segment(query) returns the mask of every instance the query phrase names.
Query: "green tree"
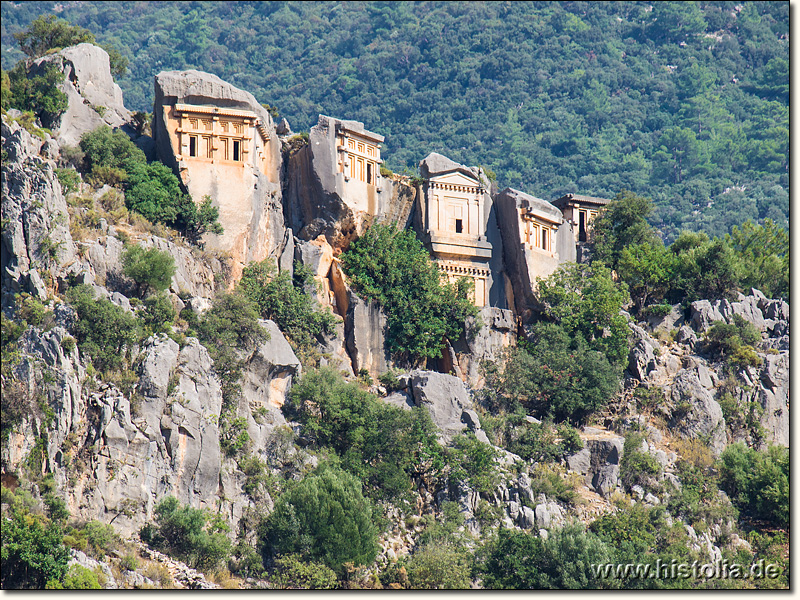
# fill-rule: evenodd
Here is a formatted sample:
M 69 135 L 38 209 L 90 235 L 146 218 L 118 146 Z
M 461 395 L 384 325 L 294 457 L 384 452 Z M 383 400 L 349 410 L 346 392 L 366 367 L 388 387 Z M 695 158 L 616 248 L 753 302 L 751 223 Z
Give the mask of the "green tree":
M 617 269 L 619 260 L 624 249 L 633 246 L 637 246 L 654 243 L 658 237 L 647 219 L 652 212 L 653 204 L 651 199 L 625 191 L 618 194 L 606 207 L 594 221 L 592 225 L 593 231 L 593 260 L 603 262 L 612 269 Z
M 95 299 L 93 289 L 85 284 L 68 289 L 66 296 L 67 302 L 74 306 L 78 314 L 78 320 L 71 331 L 77 340 L 80 350 L 91 357 L 95 367 L 102 371 L 117 368 L 123 364 L 125 353 L 138 339 L 137 318 L 105 299 Z
M 59 525 L 47 522 L 41 518 L 21 510 L 16 512 L 9 518 L 3 515 L 3 524 L 0 535 L 2 540 L 2 572 L 0 579 L 3 589 L 44 589 L 49 581 L 61 581 L 67 571 L 69 552 L 62 542 L 63 535 Z
M 377 554 L 377 530 L 372 520 L 372 511 L 369 501 L 362 496 L 360 482 L 355 477 L 344 471 L 330 467 L 323 467 L 305 477 L 302 481 L 278 498 L 274 510 L 263 522 L 260 528 L 260 536 L 265 552 L 265 559 L 278 555 L 299 554 L 305 559 L 321 561 L 340 575 L 344 573 L 344 564 L 350 562 L 356 565 L 370 564 Z
M 137 283 L 139 294 L 145 293 L 150 289 L 159 292 L 165 291 L 169 286 L 176 270 L 174 258 L 168 252 L 159 250 L 155 247 L 147 249 L 137 245 L 126 249 L 122 256 L 123 273 Z
M 82 135 L 79 145 L 84 154 L 84 164 L 88 173 L 99 167 L 103 167 L 121 169 L 126 171 L 137 165 L 146 165 L 146 159 L 142 150 L 138 148 L 121 129 L 113 130 L 108 125 L 103 125 Z
M 770 446 L 764 451 L 749 448 L 742 443 L 736 443 L 727 447 L 720 458 L 720 487 L 727 493 L 742 512 L 752 517 L 769 521 L 780 527 L 789 526 L 789 455 L 788 448 L 777 446 Z
M 537 278 L 539 296 L 544 305 L 544 316 L 559 324 L 572 339 L 581 338 L 588 349 L 599 351 L 606 355 L 610 364 L 621 365 L 628 358 L 628 335 L 627 318 L 620 313 L 622 306 L 630 300 L 625 283 L 615 283 L 608 268 L 601 263 L 595 262 L 590 265 L 571 263 L 562 264 L 548 279 Z
M 537 414 L 559 420 L 568 419 L 576 424 L 606 405 L 617 392 L 619 384 L 619 373 L 602 352 L 591 350 L 580 336 L 570 337 L 563 327 L 549 323 L 537 323 L 531 329 L 528 344 L 511 352 L 500 375 L 494 380 L 497 392 L 505 399 L 505 403 L 513 410 L 518 403 Z
M 770 219 L 765 219 L 763 225 L 758 225 L 749 220 L 740 226 L 734 226 L 729 234 L 725 235 L 725 244 L 733 250 L 738 258 L 737 273 L 740 287 L 744 289 L 757 288 L 769 297 L 783 296 L 788 298 L 789 288 L 789 234 Z
M 67 21 L 52 15 L 42 15 L 32 22 L 28 30 L 13 35 L 23 53 L 32 58 L 38 58 L 51 49 L 59 49 L 85 42 L 91 43 L 95 41 L 94 35 L 89 31 L 76 25 L 72 25 Z
M 676 256 L 675 275 L 672 287 L 668 295 L 673 302 L 683 301 L 687 303 L 700 299 L 715 299 L 731 297 L 738 288 L 737 263 L 734 251 L 720 239 L 710 240 L 706 234 L 702 233 L 683 232 L 670 247 L 670 251 Z
M 161 292 L 149 296 L 144 302 L 144 311 L 140 315 L 145 328 L 152 333 L 168 333 L 172 324 L 175 320 L 177 314 L 173 305 L 166 293 Z
M 374 224 L 342 254 L 342 266 L 357 292 L 368 299 L 377 301 L 387 314 L 386 345 L 391 354 L 410 359 L 418 358 L 423 359 L 440 357 L 445 337 L 454 341 L 463 333 L 465 319 L 478 313 L 469 297 L 470 289 L 465 278 L 454 284 L 443 284 L 440 270 L 411 230 L 398 231 L 394 225 Z
M 617 270 L 620 277 L 628 286 L 637 314 L 641 314 L 642 309 L 648 304 L 660 302 L 669 290 L 673 282 L 676 260 L 674 255 L 663 244 L 659 239 L 654 241 L 626 246 L 621 252 L 617 266 Z
M 176 497 L 168 496 L 159 502 L 154 511 L 155 523 L 146 525 L 142 530 L 141 535 L 143 541 L 155 548 L 160 549 L 182 560 L 191 566 L 205 570 L 213 569 L 225 564 L 231 553 L 231 543 L 226 534 L 229 529 L 222 517 L 204 510 L 195 509 L 189 506 L 181 506 Z
M 271 577 L 281 588 L 290 589 L 333 589 L 337 587 L 338 581 L 335 572 L 324 564 L 312 561 L 304 561 L 298 554 L 290 554 L 285 556 L 278 556 L 275 560 L 275 572 Z
M 34 72 L 29 73 L 24 63 L 20 62 L 9 73 L 9 97 L 8 102 L 11 107 L 24 111 L 31 111 L 45 126 L 49 126 L 68 108 L 68 99 L 65 93 L 59 89 L 59 85 L 64 81 L 64 74 L 55 63 L 48 63 L 41 66 Z

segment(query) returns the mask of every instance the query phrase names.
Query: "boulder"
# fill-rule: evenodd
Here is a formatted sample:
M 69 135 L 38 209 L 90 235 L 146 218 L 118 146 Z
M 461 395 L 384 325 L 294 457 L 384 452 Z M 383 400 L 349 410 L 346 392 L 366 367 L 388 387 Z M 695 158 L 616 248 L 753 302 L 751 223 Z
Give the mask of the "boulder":
M 755 397 L 763 409 L 761 423 L 765 430 L 767 439 L 773 444 L 789 447 L 790 422 L 789 417 L 789 354 L 787 350 L 778 354 L 769 354 L 763 355 L 763 365 L 756 383 Z
M 425 407 L 429 412 L 434 424 L 440 432 L 441 439 L 446 443 L 468 426 L 461 420 L 465 409 L 473 408 L 466 388 L 461 380 L 457 377 L 431 371 L 411 371 L 410 378 L 412 394 L 416 405 Z
M 632 377 L 640 381 L 646 380 L 650 372 L 656 369 L 657 363 L 654 350 L 659 347 L 658 343 L 649 336 L 641 327 L 629 322 L 629 327 L 632 331 L 631 342 L 631 348 L 629 352 L 628 370 Z
M 60 145 L 77 146 L 83 134 L 104 125 L 114 128 L 120 127 L 130 121 L 131 113 L 124 107 L 122 91 L 112 78 L 108 53 L 94 44 L 82 43 L 42 57 L 34 61 L 29 72 L 33 76 L 50 64 L 55 64 L 64 74 L 64 80 L 59 87 L 68 97 L 68 109 L 52 123 L 47 125 L 54 131 L 56 139 Z
M 495 362 L 500 361 L 503 350 L 515 344 L 516 320 L 512 311 L 488 306 L 481 309 L 476 320 L 470 317 L 467 321 L 466 326 L 467 335 L 463 338 L 454 342 L 453 348 L 457 358 L 455 368 L 459 370 L 468 384 L 474 388 L 484 387 L 485 382 L 481 365 L 484 361 Z M 478 328 L 477 323 L 482 323 L 482 327 Z

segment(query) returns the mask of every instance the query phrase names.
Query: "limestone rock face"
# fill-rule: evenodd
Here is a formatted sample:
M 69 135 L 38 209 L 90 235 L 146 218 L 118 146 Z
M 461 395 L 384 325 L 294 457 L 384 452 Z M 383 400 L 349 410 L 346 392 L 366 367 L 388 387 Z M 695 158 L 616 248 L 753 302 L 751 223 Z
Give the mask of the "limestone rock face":
M 713 453 L 718 456 L 724 449 L 726 444 L 725 421 L 720 407 L 709 388 L 710 380 L 704 386 L 696 369 L 682 369 L 675 378 L 671 390 L 671 398 L 674 405 L 678 408 L 678 412 L 674 412 L 672 421 L 670 425 L 683 435 L 692 438 L 707 437 Z
M 2 234 L 2 285 L 4 292 L 28 291 L 41 298 L 48 296 L 44 281 L 63 275 L 76 258 L 75 246 L 69 231 L 69 219 L 66 202 L 54 170 L 55 164 L 37 155 L 43 144 L 17 124 L 2 117 L 2 147 L 8 158 L 2 161 L 2 212 L 4 223 Z
M 108 53 L 98 46 L 88 43 L 83 43 L 63 49 L 55 54 L 45 56 L 35 61 L 30 71 L 33 76 L 48 64 L 56 64 L 66 77 L 60 88 L 67 96 L 69 104 L 67 110 L 49 127 L 54 131 L 55 137 L 60 145 L 77 146 L 83 134 L 103 125 L 118 128 L 130 121 L 131 113 L 124 107 L 122 91 L 112 78 Z
M 778 444 L 788 447 L 790 427 L 789 416 L 789 352 L 785 351 L 777 355 L 769 354 L 763 356 L 764 363 L 759 377 L 756 389 L 756 399 L 764 409 L 761 422 L 767 432 L 767 436 L 773 444 Z
M 658 343 L 654 340 L 640 327 L 629 322 L 629 327 L 633 333 L 631 341 L 631 347 L 629 354 L 628 372 L 636 379 L 643 382 L 648 377 L 649 373 L 656 368 L 656 357 L 654 351 L 658 347 Z
M 388 371 L 385 348 L 385 331 L 387 320 L 385 315 L 379 305 L 374 301 L 366 301 L 350 290 L 348 294 L 349 305 L 345 323 L 346 347 L 352 362 L 353 371 L 357 374 L 361 369 L 366 369 L 373 377 Z
M 516 320 L 512 311 L 493 307 L 483 307 L 479 313 L 478 320 L 484 326 L 477 330 L 475 319 L 467 322 L 467 336 L 453 343 L 453 347 L 457 357 L 458 367 L 467 384 L 474 388 L 482 388 L 485 382 L 480 367 L 482 361 L 496 362 L 500 360 L 503 350 L 515 344 L 516 330 Z
M 196 203 L 208 195 L 220 212 L 219 222 L 225 230 L 222 235 L 207 234 L 204 238 L 209 247 L 230 253 L 233 259 L 233 279 L 238 279 L 244 266 L 251 261 L 261 261 L 268 257 L 278 258 L 282 254 L 286 242 L 280 181 L 281 161 L 280 145 L 271 116 L 250 93 L 239 89 L 211 74 L 190 70 L 162 72 L 156 75 L 153 132 L 157 154 L 161 160 L 176 172 Z M 204 157 L 189 158 L 189 149 L 178 146 L 177 130 L 180 122 L 176 107 L 179 103 L 210 111 L 210 119 L 215 108 L 245 111 L 258 120 L 258 125 L 249 125 L 255 133 L 241 143 L 249 145 L 241 150 L 243 158 L 236 162 L 215 157 L 213 161 Z M 263 135 L 263 147 L 256 145 L 255 138 Z
M 337 146 L 337 131 L 343 127 L 354 133 L 367 133 L 362 122 L 346 121 L 320 115 L 318 123 L 310 129 L 308 144 L 288 152 L 285 182 L 286 196 L 284 201 L 287 223 L 300 240 L 313 240 L 323 235 L 338 255 L 371 224 L 395 222 L 402 228 L 411 221 L 417 190 L 408 184 L 375 174 L 375 185 L 345 178 L 345 173 L 339 171 L 339 160 Z

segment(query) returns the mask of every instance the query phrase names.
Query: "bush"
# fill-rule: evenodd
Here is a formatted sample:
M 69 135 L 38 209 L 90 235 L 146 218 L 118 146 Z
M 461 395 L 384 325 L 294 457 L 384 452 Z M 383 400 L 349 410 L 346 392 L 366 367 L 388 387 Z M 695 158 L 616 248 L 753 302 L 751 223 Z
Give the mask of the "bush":
M 450 477 L 452 481 L 468 481 L 470 486 L 477 491 L 488 493 L 493 491 L 500 483 L 495 460 L 498 456 L 497 451 L 489 444 L 481 442 L 476 438 L 474 433 L 460 434 L 452 439 L 452 448 L 449 452 L 449 461 L 452 466 Z
M 144 300 L 144 309 L 141 314 L 141 318 L 145 329 L 151 333 L 162 333 L 169 332 L 177 314 L 173 305 L 169 297 L 166 293 L 162 292 L 150 296 Z
M 47 522 L 40 517 L 29 514 L 23 510 L 18 510 L 9 518 L 3 515 L 3 524 L 0 534 L 2 541 L 2 570 L 0 574 L 0 583 L 3 589 L 44 589 L 49 581 L 60 582 L 66 573 L 69 556 L 69 552 L 62 542 L 62 529 L 56 524 Z
M 510 352 L 501 373 L 490 375 L 493 389 L 500 395 L 508 409 L 513 410 L 520 404 L 531 411 L 560 421 L 566 419 L 578 423 L 607 404 L 617 392 L 619 381 L 619 372 L 601 352 L 591 349 L 579 335 L 571 337 L 562 325 L 540 323 L 533 326 L 530 334 L 531 342 Z
M 213 515 L 207 511 L 179 505 L 178 499 L 170 496 L 163 499 L 155 508 L 155 525 L 147 525 L 141 532 L 142 539 L 149 545 L 178 558 L 193 567 L 209 571 L 225 564 L 231 554 L 231 543 L 226 534 L 228 527 L 219 515 Z
M 64 74 L 56 63 L 48 63 L 39 68 L 39 72 L 35 75 L 28 73 L 26 63 L 21 60 L 9 73 L 9 78 L 11 98 L 10 102 L 11 106 L 24 112 L 29 111 L 35 115 L 44 126 L 49 126 L 68 108 L 68 100 L 66 94 L 57 87 L 64 81 Z
M 145 249 L 138 245 L 128 247 L 122 255 L 123 273 L 137 283 L 139 295 L 151 288 L 157 292 L 162 292 L 168 288 L 176 271 L 174 258 L 168 253 L 155 248 Z
M 138 324 L 136 318 L 106 299 L 95 299 L 93 289 L 85 284 L 68 289 L 66 296 L 68 303 L 75 307 L 78 314 L 78 320 L 72 332 L 78 343 L 80 350 L 91 357 L 95 367 L 101 371 L 117 368 L 123 364 L 125 353 L 138 339 Z
M 276 275 L 276 269 L 272 260 L 268 259 L 259 263 L 250 263 L 244 270 L 239 285 L 240 292 L 258 306 L 262 317 L 273 320 L 292 342 L 306 354 L 311 352 L 320 336 L 332 333 L 337 318 L 328 310 L 320 310 L 315 307 L 315 302 L 305 291 L 304 286 L 314 281 L 308 269 L 298 262 L 294 265 L 294 282 L 286 271 Z
M 609 562 L 610 553 L 605 544 L 594 534 L 585 532 L 579 524 L 569 524 L 560 529 L 553 529 L 546 540 L 526 533 L 501 528 L 497 541 L 492 544 L 485 563 L 482 568 L 484 587 L 491 589 L 592 589 L 606 587 L 606 582 L 594 576 L 590 565 Z
M 79 174 L 76 170 L 69 168 L 56 168 L 55 172 L 63 191 L 65 195 L 78 191 L 81 182 L 81 178 Z
M 629 489 L 635 485 L 647 486 L 660 475 L 661 467 L 657 460 L 647 452 L 641 450 L 644 435 L 637 433 L 630 433 L 625 439 L 623 455 L 620 464 L 620 478 L 624 485 Z
M 341 470 L 329 467 L 322 467 L 279 497 L 273 511 L 263 522 L 260 528 L 260 536 L 265 552 L 265 559 L 279 555 L 298 554 L 305 560 L 320 561 L 339 574 L 343 575 L 345 563 L 351 562 L 355 565 L 371 564 L 378 552 L 377 531 L 372 521 L 372 511 L 369 501 L 362 496 L 360 483 L 355 477 Z
M 52 15 L 41 15 L 30 24 L 29 28 L 25 31 L 13 34 L 15 39 L 24 53 L 31 58 L 37 58 L 43 55 L 48 51 L 54 49 L 61 49 L 81 43 L 87 42 L 91 43 L 95 41 L 94 35 L 89 31 L 77 25 L 72 25 L 67 21 Z
M 444 339 L 456 340 L 462 335 L 466 317 L 477 315 L 477 310 L 470 299 L 470 284 L 464 278 L 453 284 L 443 283 L 440 269 L 411 230 L 398 231 L 393 225 L 374 224 L 341 255 L 342 266 L 357 292 L 367 299 L 377 301 L 387 314 L 386 346 L 390 354 L 407 359 L 440 358 Z
M 84 164 L 87 172 L 91 172 L 97 167 L 118 169 L 126 173 L 136 165 L 146 165 L 146 158 L 143 151 L 136 146 L 122 129 L 113 130 L 108 126 L 104 125 L 92 131 L 83 134 L 79 143 L 80 148 L 84 155 Z
M 768 520 L 778 526 L 789 526 L 789 453 L 787 448 L 776 446 L 770 446 L 763 452 L 748 447 L 740 442 L 727 447 L 720 457 L 720 485 L 742 512 L 751 517 Z
M 269 335 L 258 322 L 258 314 L 255 305 L 242 295 L 234 293 L 221 293 L 215 298 L 212 307 L 197 321 L 197 332 L 200 340 L 208 350 L 214 364 L 214 368 L 221 381 L 224 406 L 227 410 L 232 406 L 239 393 L 239 383 L 243 363 L 238 355 L 238 351 L 251 351 L 259 344 L 269 339 Z
M 426 409 L 416 408 L 409 412 L 385 404 L 355 383 L 347 383 L 333 368 L 323 368 L 316 371 L 307 371 L 291 390 L 283 412 L 303 425 L 303 435 L 308 437 L 319 447 L 330 447 L 341 457 L 343 467 L 361 479 L 371 495 L 394 500 L 412 488 L 411 476 L 435 476 L 444 468 L 445 460 L 444 451 L 436 440 L 435 428 Z
M 278 556 L 275 560 L 275 571 L 271 578 L 281 589 L 333 589 L 337 587 L 338 581 L 335 572 L 324 564 L 312 561 L 304 561 L 298 554 L 291 554 L 284 556 Z
M 465 550 L 452 543 L 429 543 L 416 548 L 408 561 L 406 568 L 409 582 L 412 589 L 467 589 L 471 588 L 470 563 L 470 556 Z
M 98 575 L 93 571 L 78 564 L 73 564 L 69 569 L 64 578 L 63 583 L 54 580 L 49 581 L 45 589 L 62 589 L 66 590 L 73 589 L 77 590 L 100 589 L 104 589 L 98 580 Z

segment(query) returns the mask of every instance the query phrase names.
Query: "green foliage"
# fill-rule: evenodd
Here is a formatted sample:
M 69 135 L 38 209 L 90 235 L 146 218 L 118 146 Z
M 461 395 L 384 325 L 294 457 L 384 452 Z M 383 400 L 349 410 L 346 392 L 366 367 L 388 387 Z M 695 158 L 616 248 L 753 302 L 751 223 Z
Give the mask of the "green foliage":
M 629 489 L 635 485 L 646 487 L 652 483 L 661 473 L 661 466 L 653 456 L 642 450 L 644 436 L 639 433 L 629 433 L 625 439 L 623 454 L 620 464 L 620 478 L 624 485 Z
M 739 286 L 743 289 L 755 288 L 761 291 L 769 298 L 782 296 L 788 300 L 789 296 L 789 234 L 767 217 L 763 225 L 757 225 L 750 221 L 732 228 L 731 232 L 725 236 L 725 242 L 734 252 L 738 259 Z
M 159 333 L 166 333 L 171 330 L 171 326 L 177 316 L 175 309 L 168 295 L 163 292 L 151 295 L 144 300 L 144 310 L 139 314 L 144 328 L 152 334 Z
M 471 293 L 465 279 L 453 284 L 443 283 L 440 270 L 411 230 L 398 231 L 394 225 L 374 224 L 341 255 L 342 265 L 357 292 L 367 299 L 377 301 L 387 314 L 386 344 L 389 353 L 409 359 L 440 358 L 444 337 L 455 341 L 462 335 L 466 317 L 477 315 L 477 310 L 469 299 Z
M 559 420 L 568 419 L 576 423 L 603 407 L 613 398 L 619 386 L 619 372 L 602 353 L 589 348 L 580 335 L 576 335 L 571 339 L 564 326 L 551 323 L 536 323 L 530 330 L 531 343 L 510 352 L 502 371 L 491 376 L 492 388 L 503 398 L 503 402 L 511 408 L 518 404 L 535 413 Z
M 84 133 L 81 138 L 79 146 L 84 155 L 84 165 L 87 172 L 91 172 L 100 167 L 120 169 L 124 171 L 136 164 L 146 164 L 146 159 L 144 154 L 121 129 L 113 130 L 108 125 L 103 125 L 94 130 Z
M 576 491 L 576 480 L 564 477 L 565 473 L 564 468 L 557 464 L 550 464 L 544 463 L 536 466 L 533 471 L 531 482 L 531 488 L 534 495 L 544 494 L 546 497 L 557 500 L 569 505 L 577 505 L 579 497 Z
M 778 526 L 789 526 L 789 453 L 787 448 L 778 446 L 769 446 L 764 452 L 749 448 L 740 442 L 727 447 L 720 458 L 720 484 L 741 511 L 748 516 L 769 521 Z
M 491 493 L 500 483 L 499 475 L 495 461 L 498 457 L 497 451 L 490 445 L 479 441 L 472 432 L 465 434 L 460 434 L 452 439 L 452 447 L 449 451 L 449 461 L 452 466 L 450 474 L 451 481 L 467 481 L 472 488 L 479 492 Z
M 335 572 L 324 564 L 312 561 L 304 561 L 298 554 L 290 554 L 285 556 L 277 556 L 274 561 L 275 565 L 275 571 L 271 578 L 281 589 L 335 589 L 339 583 Z
M 471 589 L 471 564 L 470 555 L 461 547 L 451 542 L 438 543 L 432 542 L 416 548 L 407 563 L 406 568 L 411 589 Z
M 239 393 L 239 383 L 243 363 L 239 356 L 239 351 L 252 351 L 259 344 L 269 339 L 269 335 L 258 322 L 258 313 L 254 304 L 239 293 L 220 293 L 214 300 L 212 307 L 197 321 L 197 331 L 199 339 L 208 350 L 214 364 L 214 368 L 221 381 L 224 406 L 225 410 L 232 408 Z
M 81 180 L 79 173 L 76 170 L 68 168 L 56 168 L 55 172 L 63 191 L 65 195 L 76 192 L 78 190 Z
M 140 294 L 151 288 L 156 292 L 162 292 L 168 288 L 176 269 L 174 259 L 168 252 L 159 250 L 155 247 L 147 249 L 137 245 L 127 247 L 122 256 L 123 274 L 137 282 Z
M 103 586 L 99 582 L 97 573 L 87 568 L 77 564 L 73 564 L 67 572 L 64 578 L 63 583 L 56 580 L 52 580 L 47 583 L 46 589 L 81 590 L 94 589 L 103 589 Z
M 407 411 L 385 404 L 355 383 L 346 383 L 333 368 L 323 368 L 316 371 L 307 371 L 291 389 L 288 403 L 284 405 L 284 413 L 303 424 L 303 435 L 309 437 L 319 447 L 329 447 L 341 457 L 343 467 L 363 481 L 368 494 L 377 498 L 396 499 L 412 489 L 411 477 L 432 477 L 442 471 L 445 465 L 444 450 L 437 444 L 435 429 L 426 410 L 418 407 Z
M 604 543 L 593 533 L 584 531 L 579 524 L 567 524 L 563 528 L 551 530 L 547 540 L 523 532 L 501 529 L 497 540 L 492 546 L 482 569 L 484 587 L 491 589 L 592 589 L 606 587 L 606 582 L 595 577 L 589 565 L 607 562 L 610 558 L 610 552 Z
M 322 335 L 332 333 L 337 318 L 328 310 L 320 310 L 310 295 L 305 291 L 304 286 L 314 281 L 311 276 L 304 277 L 304 266 L 295 262 L 295 276 L 293 280 L 286 271 L 276 275 L 275 265 L 269 258 L 259 263 L 250 263 L 244 270 L 239 285 L 240 292 L 258 306 L 262 317 L 273 320 L 279 327 L 306 356 L 316 347 L 316 340 Z
M 604 353 L 612 365 L 622 365 L 628 358 L 628 333 L 627 320 L 619 311 L 629 298 L 625 283 L 614 283 L 608 268 L 596 261 L 590 265 L 571 263 L 562 264 L 548 279 L 537 278 L 539 295 L 545 306 L 544 315 L 559 324 L 568 335 L 576 341 L 581 338 L 588 349 Z
M 658 238 L 653 229 L 646 220 L 652 211 L 652 201 L 648 198 L 638 196 L 626 190 L 618 194 L 605 208 L 593 222 L 593 260 L 601 261 L 613 269 L 617 269 L 623 250 L 632 246 L 649 246 Z
M 237 417 L 230 411 L 226 410 L 221 413 L 220 418 L 220 447 L 226 455 L 231 457 L 236 456 L 245 450 L 250 440 L 249 434 L 247 432 L 247 421 L 245 417 Z
M 738 286 L 736 258 L 734 252 L 720 239 L 710 239 L 704 234 L 683 232 L 670 247 L 677 261 L 671 295 L 673 301 L 682 301 L 689 302 L 699 299 L 716 299 L 730 297 Z
M 9 91 L 10 95 L 9 106 L 24 111 L 30 111 L 43 123 L 49 126 L 68 106 L 68 96 L 57 87 L 64 81 L 64 75 L 57 64 L 47 63 L 37 68 L 36 72 L 28 73 L 26 64 L 21 62 L 9 72 Z
M 730 364 L 738 366 L 757 366 L 761 365 L 761 360 L 757 355 L 753 346 L 761 341 L 761 334 L 755 326 L 739 315 L 734 315 L 734 323 L 726 323 L 722 321 L 715 321 L 706 333 L 706 338 L 711 350 L 726 358 Z
M 94 37 L 91 32 L 77 25 L 73 26 L 69 22 L 54 15 L 42 15 L 31 23 L 28 31 L 14 34 L 14 38 L 18 43 L 22 51 L 31 58 L 37 58 L 43 55 L 48 51 L 54 49 L 60 49 L 86 42 L 94 42 Z
M 377 531 L 372 521 L 372 511 L 369 501 L 361 495 L 361 482 L 349 473 L 330 467 L 323 467 L 308 476 L 278 498 L 274 509 L 260 526 L 260 537 L 265 553 L 265 558 L 289 554 L 299 554 L 303 559 L 321 562 L 341 575 L 344 570 L 345 563 L 351 562 L 355 565 L 371 564 L 377 554 Z
M 181 506 L 176 498 L 169 496 L 160 501 L 154 510 L 155 518 L 154 525 L 148 524 L 142 529 L 141 536 L 145 543 L 178 558 L 191 566 L 205 570 L 212 570 L 225 564 L 231 553 L 231 543 L 225 533 L 228 529 L 221 517 L 204 510 L 195 509 L 188 506 Z
M 104 371 L 122 366 L 126 352 L 138 339 L 138 330 L 136 318 L 108 300 L 94 298 L 94 292 L 90 286 L 80 285 L 67 290 L 66 299 L 78 312 L 78 321 L 74 326 L 72 332 L 77 341 L 80 350 L 91 357 L 95 368 Z
M 60 526 L 28 513 L 20 509 L 8 518 L 3 515 L 3 524 L 0 535 L 2 540 L 2 572 L 0 580 L 3 589 L 44 589 L 48 581 L 60 581 L 66 573 L 69 554 L 62 542 L 62 532 Z

